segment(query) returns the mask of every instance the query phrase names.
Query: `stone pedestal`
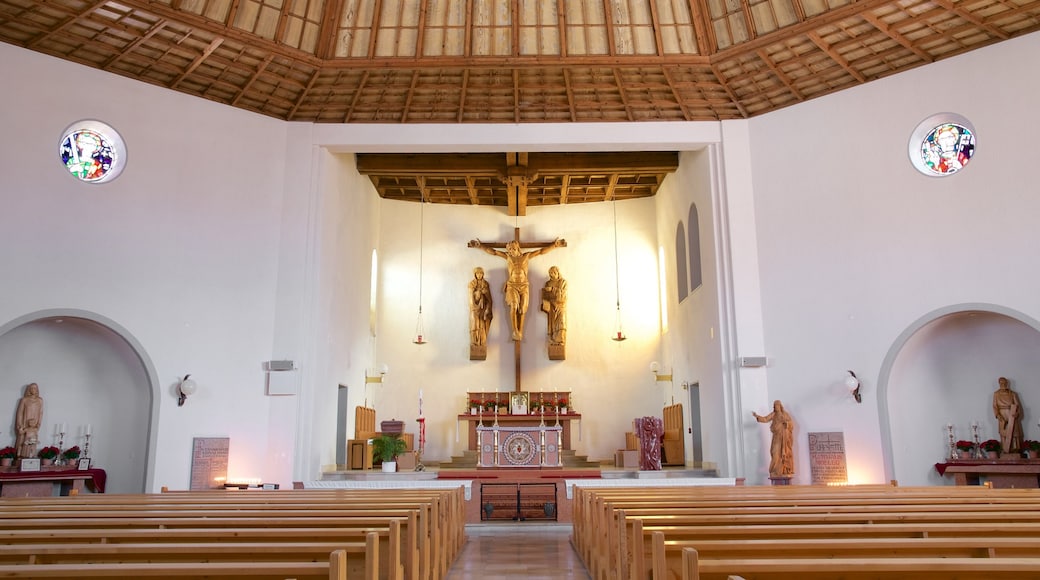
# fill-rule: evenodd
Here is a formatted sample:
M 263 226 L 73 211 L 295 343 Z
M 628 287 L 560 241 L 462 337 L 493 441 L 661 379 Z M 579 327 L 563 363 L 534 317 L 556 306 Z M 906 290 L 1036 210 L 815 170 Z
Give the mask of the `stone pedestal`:
M 474 345 L 470 344 L 470 360 L 487 360 L 487 345 Z

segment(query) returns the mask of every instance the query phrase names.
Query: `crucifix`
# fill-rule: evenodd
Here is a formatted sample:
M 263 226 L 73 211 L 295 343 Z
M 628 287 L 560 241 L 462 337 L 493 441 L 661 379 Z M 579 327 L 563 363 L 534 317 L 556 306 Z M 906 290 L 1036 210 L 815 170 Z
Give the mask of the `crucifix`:
M 506 242 L 482 242 L 478 240 L 470 240 L 468 247 L 480 249 L 491 255 L 505 259 L 507 267 L 507 280 L 504 286 L 504 299 L 509 316 L 514 344 L 515 362 L 515 392 L 521 392 L 521 344 L 525 317 L 529 304 L 529 292 L 528 265 L 530 258 L 546 253 L 558 247 L 566 247 L 566 241 L 558 238 L 551 242 L 520 242 L 520 230 L 518 226 L 514 230 L 514 239 Z M 521 248 L 537 248 L 524 253 Z M 505 248 L 504 252 L 496 248 Z

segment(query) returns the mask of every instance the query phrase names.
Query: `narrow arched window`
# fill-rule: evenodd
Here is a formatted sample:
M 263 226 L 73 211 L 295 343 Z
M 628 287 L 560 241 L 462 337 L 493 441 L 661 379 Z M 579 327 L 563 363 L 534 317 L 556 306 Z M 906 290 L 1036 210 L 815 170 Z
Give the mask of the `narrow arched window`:
M 691 204 L 688 219 L 688 248 L 689 254 L 690 292 L 694 291 L 702 285 L 702 270 L 701 249 L 699 235 L 699 228 L 698 211 L 695 204 Z
M 686 237 L 684 228 L 682 222 L 679 222 L 676 231 L 675 244 L 676 266 L 676 278 L 678 297 L 678 302 L 682 302 L 687 297 L 689 292 L 688 285 L 687 255 L 686 246 Z

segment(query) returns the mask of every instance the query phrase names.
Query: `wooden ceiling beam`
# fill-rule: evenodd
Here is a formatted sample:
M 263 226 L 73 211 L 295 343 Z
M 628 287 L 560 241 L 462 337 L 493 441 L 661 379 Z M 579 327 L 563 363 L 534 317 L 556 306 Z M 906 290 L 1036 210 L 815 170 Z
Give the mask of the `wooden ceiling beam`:
M 170 88 L 175 88 L 213 53 L 223 42 L 224 38 L 217 38 L 210 42 L 206 49 L 192 61 L 191 65 L 186 69 L 170 84 Z
M 112 65 L 120 60 L 126 55 L 133 52 L 165 27 L 167 20 L 161 19 L 148 29 L 142 36 L 126 47 L 117 55 L 115 55 L 101 65 L 101 70 L 108 70 Z
M 863 17 L 865 21 L 869 23 L 881 32 L 908 50 L 912 52 L 928 64 L 935 60 L 927 53 L 917 47 L 908 39 L 893 28 L 872 15 L 864 13 Z
M 781 28 L 745 42 L 734 45 L 719 51 L 712 56 L 712 62 L 738 58 L 742 55 L 751 54 L 769 45 L 806 34 L 810 31 L 816 30 L 852 17 L 859 17 L 883 6 L 890 4 L 892 0 L 859 0 L 859 1 L 830 10 L 807 19 L 802 22 Z
M 1003 31 L 991 25 L 984 20 L 962 9 L 958 6 L 948 0 L 933 0 L 934 2 L 963 19 L 986 31 L 1002 40 L 1008 39 L 1010 35 Z
M 763 49 L 759 49 L 756 53 L 761 61 L 766 65 L 796 99 L 800 101 L 804 101 L 804 97 L 793 84 L 790 80 L 769 57 L 769 56 Z
M 866 82 L 865 77 L 851 66 L 851 64 L 838 53 L 829 46 L 826 43 L 816 32 L 811 32 L 807 35 L 817 47 L 825 53 L 835 62 L 860 83 Z

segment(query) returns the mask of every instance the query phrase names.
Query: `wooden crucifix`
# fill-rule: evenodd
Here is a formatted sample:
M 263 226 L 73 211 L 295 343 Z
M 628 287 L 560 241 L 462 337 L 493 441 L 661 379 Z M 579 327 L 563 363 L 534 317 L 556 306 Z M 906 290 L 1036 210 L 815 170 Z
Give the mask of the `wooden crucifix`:
M 482 242 L 478 240 L 470 240 L 468 247 L 480 249 L 491 255 L 505 259 L 507 267 L 507 280 L 504 286 L 504 300 L 509 316 L 515 355 L 515 392 L 521 392 L 521 342 L 525 317 L 529 304 L 529 291 L 528 266 L 530 258 L 546 253 L 558 247 L 566 247 L 566 241 L 558 238 L 551 242 L 520 242 L 520 230 L 518 226 L 514 230 L 514 239 L 506 242 Z M 537 248 L 524 253 L 521 248 Z M 496 248 L 504 248 L 504 252 Z

